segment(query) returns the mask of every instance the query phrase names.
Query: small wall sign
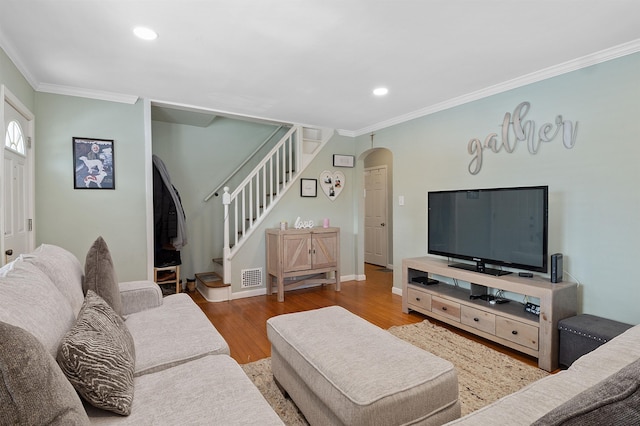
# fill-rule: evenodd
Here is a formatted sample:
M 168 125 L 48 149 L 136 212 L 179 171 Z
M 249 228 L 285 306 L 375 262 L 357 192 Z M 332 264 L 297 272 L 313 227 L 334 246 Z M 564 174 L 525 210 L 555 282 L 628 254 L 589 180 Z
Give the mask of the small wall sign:
M 333 157 L 333 166 L 336 167 L 346 167 L 353 168 L 355 164 L 355 157 L 352 155 L 346 155 L 334 154 Z
M 317 197 L 317 179 L 301 178 L 301 184 L 300 191 L 301 191 L 300 195 L 303 197 Z

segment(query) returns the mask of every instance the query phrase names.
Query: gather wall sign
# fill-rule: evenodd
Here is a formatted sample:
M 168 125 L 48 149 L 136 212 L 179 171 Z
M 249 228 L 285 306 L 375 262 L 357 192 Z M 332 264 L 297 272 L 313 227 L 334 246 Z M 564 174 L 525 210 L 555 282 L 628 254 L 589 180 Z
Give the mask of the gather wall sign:
M 477 138 L 471 139 L 468 143 L 468 153 L 473 156 L 467 168 L 471 175 L 476 175 L 481 171 L 484 150 L 488 149 L 495 153 L 499 152 L 503 149 L 508 153 L 512 153 L 519 142 L 526 142 L 528 150 L 531 154 L 536 154 L 543 142 L 552 142 L 561 132 L 563 145 L 567 149 L 571 149 L 575 146 L 578 127 L 578 123 L 563 119 L 562 115 L 557 115 L 554 123 L 545 123 L 536 131 L 536 123 L 532 120 L 523 120 L 530 109 L 530 102 L 521 102 L 514 110 L 513 114 L 507 112 L 504 117 L 500 139 L 498 133 L 490 133 L 485 137 L 484 142 Z

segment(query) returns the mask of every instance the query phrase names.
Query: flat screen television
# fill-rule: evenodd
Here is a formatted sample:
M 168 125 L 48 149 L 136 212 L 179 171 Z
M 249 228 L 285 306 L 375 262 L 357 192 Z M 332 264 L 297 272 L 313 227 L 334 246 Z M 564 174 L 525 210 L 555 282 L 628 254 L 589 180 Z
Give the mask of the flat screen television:
M 450 266 L 496 275 L 503 275 L 511 272 L 497 268 L 487 268 L 485 264 L 546 273 L 548 268 L 548 186 L 543 186 L 523 187 L 441 191 L 428 192 L 428 253 L 447 257 L 476 262 L 472 264 L 464 263 L 455 263 Z

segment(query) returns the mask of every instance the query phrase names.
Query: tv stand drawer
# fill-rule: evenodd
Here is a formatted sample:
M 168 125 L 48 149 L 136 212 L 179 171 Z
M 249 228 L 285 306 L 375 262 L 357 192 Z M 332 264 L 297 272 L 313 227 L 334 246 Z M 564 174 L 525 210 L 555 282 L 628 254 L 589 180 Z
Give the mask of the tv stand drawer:
M 461 304 L 433 295 L 431 305 L 432 305 L 431 312 L 437 313 L 455 321 L 460 322 Z
M 539 328 L 506 318 L 498 316 L 496 319 L 496 335 L 502 338 L 537 351 L 538 349 Z
M 461 311 L 461 322 L 464 324 L 484 332 L 491 334 L 495 334 L 496 330 L 496 316 L 497 315 L 471 307 L 463 305 Z
M 432 296 L 429 294 L 413 288 L 408 288 L 408 296 L 407 303 L 412 306 L 428 311 L 431 311 L 432 305 Z

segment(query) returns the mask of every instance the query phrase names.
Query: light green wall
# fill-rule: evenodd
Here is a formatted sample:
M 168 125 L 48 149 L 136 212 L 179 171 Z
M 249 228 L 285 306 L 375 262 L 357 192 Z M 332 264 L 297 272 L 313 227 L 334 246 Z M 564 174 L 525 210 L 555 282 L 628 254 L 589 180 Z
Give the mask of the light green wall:
M 143 102 L 139 101 L 133 105 L 42 93 L 36 93 L 36 232 L 37 243 L 52 243 L 63 247 L 74 253 L 83 264 L 86 253 L 93 241 L 101 234 L 109 246 L 119 279 L 125 281 L 147 278 L 145 167 Z M 115 190 L 97 190 L 73 189 L 72 137 L 84 137 L 114 140 L 114 158 Z
M 634 54 L 407 122 L 375 132 L 375 146 L 391 149 L 394 162 L 394 287 L 401 288 L 401 259 L 426 255 L 426 195 L 429 190 L 535 185 L 550 185 L 549 251 L 564 253 L 565 269 L 580 282 L 580 307 L 584 312 L 631 323 L 640 323 L 640 311 L 637 307 L 637 296 L 640 292 L 636 277 L 638 249 L 640 199 L 638 159 L 640 155 L 640 82 L 640 54 Z M 513 154 L 485 152 L 482 170 L 475 177 L 466 170 L 472 156 L 467 151 L 467 142 L 473 138 L 483 139 L 491 132 L 500 133 L 503 116 L 525 100 L 531 103 L 531 109 L 525 118 L 534 121 L 538 127 L 547 122 L 553 123 L 559 113 L 564 119 L 580 122 L 574 149 L 565 149 L 559 137 L 543 145 L 535 156 L 529 153 L 525 144 L 520 142 Z M 365 152 L 370 146 L 370 136 L 364 135 L 356 138 L 357 153 Z M 396 199 L 404 194 L 406 204 L 400 207 Z

